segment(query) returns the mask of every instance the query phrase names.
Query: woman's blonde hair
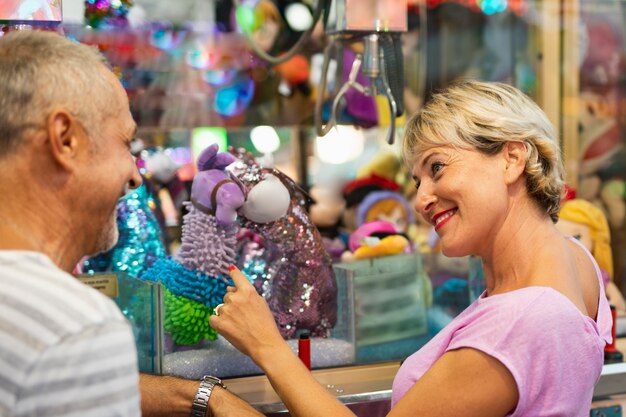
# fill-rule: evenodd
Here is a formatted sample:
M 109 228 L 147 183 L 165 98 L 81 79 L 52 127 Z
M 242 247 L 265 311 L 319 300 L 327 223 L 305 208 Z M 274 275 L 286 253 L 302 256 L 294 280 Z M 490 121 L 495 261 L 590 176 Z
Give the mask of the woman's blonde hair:
M 407 122 L 403 145 L 403 156 L 408 166 L 412 166 L 417 156 L 430 148 L 448 145 L 466 149 L 472 148 L 490 156 L 498 153 L 507 142 L 513 141 L 525 143 L 527 151 L 525 174 L 528 193 L 551 218 L 553 222 L 557 221 L 564 182 L 563 177 L 564 170 L 559 146 L 552 126 L 544 112 L 525 94 L 513 87 L 503 83 L 462 80 L 433 95 L 420 111 Z

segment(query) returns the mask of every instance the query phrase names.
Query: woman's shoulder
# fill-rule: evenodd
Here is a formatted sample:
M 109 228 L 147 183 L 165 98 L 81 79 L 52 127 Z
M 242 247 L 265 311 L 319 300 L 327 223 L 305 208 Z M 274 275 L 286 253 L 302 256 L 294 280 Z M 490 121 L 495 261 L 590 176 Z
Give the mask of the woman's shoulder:
M 448 349 L 467 347 L 478 349 L 494 357 L 502 362 L 510 369 L 520 373 L 529 359 L 556 367 L 555 356 L 560 357 L 558 363 L 568 367 L 576 359 L 601 357 L 604 344 L 594 321 L 580 312 L 567 297 L 551 287 L 531 286 L 478 300 L 475 309 L 465 318 L 465 322 L 455 330 Z
M 579 309 L 563 294 L 554 288 L 546 286 L 528 286 L 508 292 L 480 298 L 468 309 L 466 317 L 460 317 L 465 323 L 464 327 L 485 326 L 485 331 L 496 332 L 501 328 L 512 329 L 523 329 L 523 331 L 556 331 L 560 333 L 565 328 L 571 329 L 572 326 L 585 327 L 593 320 L 581 313 Z

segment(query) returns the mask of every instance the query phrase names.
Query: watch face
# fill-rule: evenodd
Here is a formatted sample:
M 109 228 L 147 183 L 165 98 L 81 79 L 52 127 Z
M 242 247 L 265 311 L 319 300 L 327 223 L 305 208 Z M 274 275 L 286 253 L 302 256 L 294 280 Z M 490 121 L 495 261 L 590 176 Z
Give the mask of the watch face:
M 226 389 L 226 387 L 221 379 L 214 376 L 208 375 L 204 375 L 201 381 L 204 382 L 208 382 L 213 384 L 214 385 L 218 385 L 223 388 Z

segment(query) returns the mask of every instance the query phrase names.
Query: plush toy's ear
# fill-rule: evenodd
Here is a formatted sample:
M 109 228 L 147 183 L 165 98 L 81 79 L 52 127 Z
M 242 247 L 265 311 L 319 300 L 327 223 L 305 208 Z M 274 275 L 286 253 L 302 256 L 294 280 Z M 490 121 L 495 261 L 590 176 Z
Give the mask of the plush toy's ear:
M 287 188 L 290 194 L 290 195 L 299 194 L 304 197 L 309 205 L 316 203 L 315 199 L 305 190 L 291 178 L 278 169 L 274 168 L 268 172 L 278 178 Z
M 214 143 L 208 147 L 202 152 L 198 158 L 197 162 L 197 166 L 200 171 L 205 171 L 209 169 L 213 168 L 215 156 L 217 155 L 218 149 L 218 144 Z

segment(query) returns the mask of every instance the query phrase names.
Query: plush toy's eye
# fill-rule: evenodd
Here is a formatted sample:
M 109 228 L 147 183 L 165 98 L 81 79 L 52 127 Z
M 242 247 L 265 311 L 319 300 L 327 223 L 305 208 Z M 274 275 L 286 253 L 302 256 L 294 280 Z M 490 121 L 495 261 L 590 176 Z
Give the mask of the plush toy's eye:
M 258 223 L 269 223 L 277 220 L 287 213 L 290 203 L 290 195 L 288 190 L 282 182 L 274 175 L 268 174 L 265 179 L 253 187 L 249 192 L 246 201 L 241 210 L 242 214 L 251 221 Z

